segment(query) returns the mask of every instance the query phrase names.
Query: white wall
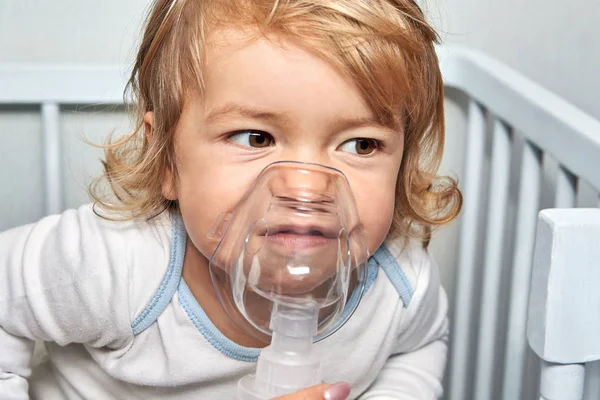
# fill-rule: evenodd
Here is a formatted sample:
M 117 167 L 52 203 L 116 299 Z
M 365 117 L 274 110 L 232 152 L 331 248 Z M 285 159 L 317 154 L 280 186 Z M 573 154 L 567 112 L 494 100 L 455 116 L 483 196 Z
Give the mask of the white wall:
M 54 0 L 50 1 L 38 0 L 0 0 L 0 62 L 61 63 L 85 64 L 90 63 L 110 64 L 123 63 L 132 52 L 135 37 L 138 33 L 142 18 L 142 13 L 149 0 Z

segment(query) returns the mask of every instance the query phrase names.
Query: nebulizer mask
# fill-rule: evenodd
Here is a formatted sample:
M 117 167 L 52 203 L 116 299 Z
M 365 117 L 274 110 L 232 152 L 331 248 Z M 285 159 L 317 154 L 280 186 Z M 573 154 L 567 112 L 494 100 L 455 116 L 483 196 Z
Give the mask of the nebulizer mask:
M 320 360 L 313 349 L 313 343 L 328 336 L 341 327 L 353 313 L 364 291 L 368 253 L 362 228 L 347 179 L 340 171 L 322 165 L 287 161 L 270 164 L 263 170 L 233 213 L 221 214 L 211 235 L 221 238 L 209 264 L 213 285 L 224 310 L 235 323 L 249 334 L 270 344 L 262 350 L 257 364 L 256 373 L 242 378 L 238 386 L 238 399 L 267 399 L 297 391 L 322 382 Z

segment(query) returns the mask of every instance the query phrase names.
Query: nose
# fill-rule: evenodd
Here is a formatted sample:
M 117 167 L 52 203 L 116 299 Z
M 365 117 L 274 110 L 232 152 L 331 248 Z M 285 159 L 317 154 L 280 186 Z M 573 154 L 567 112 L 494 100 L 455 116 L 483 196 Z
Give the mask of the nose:
M 336 182 L 341 176 L 338 171 L 317 164 L 290 162 L 285 162 L 275 166 L 279 170 L 271 186 L 273 195 L 277 197 L 300 200 L 307 202 L 329 202 L 333 201 Z

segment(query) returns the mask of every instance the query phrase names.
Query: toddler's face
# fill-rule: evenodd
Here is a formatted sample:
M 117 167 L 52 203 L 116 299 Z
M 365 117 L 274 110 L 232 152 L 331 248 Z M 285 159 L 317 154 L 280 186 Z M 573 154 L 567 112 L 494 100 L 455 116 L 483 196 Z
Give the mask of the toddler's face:
M 205 237 L 221 212 L 231 212 L 263 168 L 274 161 L 289 160 L 318 163 L 339 169 L 346 175 L 354 194 L 359 215 L 364 227 L 369 251 L 374 252 L 386 237 L 391 223 L 395 200 L 395 190 L 403 149 L 403 134 L 378 124 L 358 88 L 326 61 L 290 41 L 264 38 L 247 42 L 248 35 L 240 30 L 218 30 L 213 33 L 208 45 L 205 72 L 205 92 L 202 99 L 196 92 L 187 96 L 175 134 L 177 179 L 174 183 L 168 173 L 163 183 L 163 193 L 169 198 L 178 200 L 183 218 L 192 242 L 205 258 L 209 258 L 214 250 L 214 242 Z

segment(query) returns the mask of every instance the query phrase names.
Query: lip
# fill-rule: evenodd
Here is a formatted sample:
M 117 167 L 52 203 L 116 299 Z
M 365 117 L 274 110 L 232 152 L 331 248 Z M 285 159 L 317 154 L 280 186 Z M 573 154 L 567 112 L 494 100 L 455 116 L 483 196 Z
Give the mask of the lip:
M 281 231 L 274 234 L 269 234 L 266 238 L 267 241 L 276 245 L 297 250 L 308 249 L 325 246 L 330 244 L 332 240 L 337 238 L 327 237 L 319 233 L 313 231 L 305 233 L 300 233 L 288 231 Z
M 307 249 L 331 245 L 331 240 L 337 240 L 339 235 L 339 230 L 322 225 L 310 224 L 297 224 L 289 223 L 272 226 L 265 230 L 262 235 L 269 243 L 290 249 L 297 250 Z

